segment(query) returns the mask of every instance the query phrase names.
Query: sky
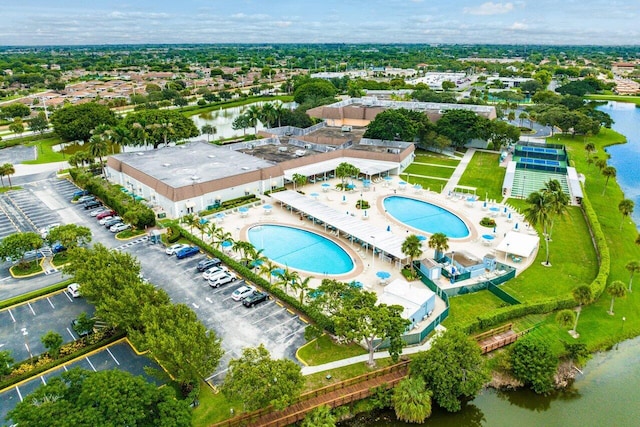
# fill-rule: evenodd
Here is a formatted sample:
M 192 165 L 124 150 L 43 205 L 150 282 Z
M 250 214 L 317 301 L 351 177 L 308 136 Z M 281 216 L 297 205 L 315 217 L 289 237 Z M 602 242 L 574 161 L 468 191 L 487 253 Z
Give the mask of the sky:
M 189 43 L 423 43 L 640 45 L 640 0 L 526 0 L 522 1 L 444 0 L 157 0 L 104 0 L 98 1 L 76 0 L 4 0 L 0 12 L 0 45 L 70 45 L 93 44 Z

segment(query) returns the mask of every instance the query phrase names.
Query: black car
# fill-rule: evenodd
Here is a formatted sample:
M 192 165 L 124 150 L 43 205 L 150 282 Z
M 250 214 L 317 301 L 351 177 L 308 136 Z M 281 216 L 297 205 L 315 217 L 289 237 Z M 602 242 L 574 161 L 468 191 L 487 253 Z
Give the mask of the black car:
M 112 226 L 116 224 L 121 223 L 123 222 L 121 218 L 117 216 L 109 220 L 104 223 L 105 228 L 110 229 L 111 227 Z
M 253 293 L 244 298 L 242 302 L 245 307 L 252 307 L 256 305 L 269 299 L 269 295 L 267 293 L 259 291 L 254 291 Z
M 199 272 L 203 272 L 207 270 L 212 267 L 216 267 L 220 265 L 222 261 L 217 258 L 210 258 L 203 260 L 199 261 L 197 265 L 197 269 Z
M 85 210 L 94 209 L 102 206 L 102 204 L 100 201 L 96 200 L 92 200 L 92 201 L 85 202 L 83 205 Z

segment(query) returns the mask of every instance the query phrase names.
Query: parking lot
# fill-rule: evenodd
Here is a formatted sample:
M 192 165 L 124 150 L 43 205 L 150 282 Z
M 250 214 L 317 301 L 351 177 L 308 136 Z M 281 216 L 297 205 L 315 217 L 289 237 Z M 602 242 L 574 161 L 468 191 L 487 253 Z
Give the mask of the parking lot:
M 12 409 L 29 394 L 42 384 L 46 384 L 50 379 L 74 367 L 78 367 L 92 371 L 99 371 L 111 369 L 119 369 L 129 372 L 134 375 L 141 375 L 149 381 L 159 384 L 157 379 L 146 374 L 143 368 L 148 367 L 160 369 L 152 360 L 144 356 L 137 355 L 125 340 L 121 340 L 96 352 L 79 358 L 65 365 L 43 374 L 32 378 L 27 381 L 11 387 L 0 392 L 0 420 L 4 420 L 8 412 Z
M 65 291 L 17 305 L 0 311 L 0 350 L 10 350 L 13 360 L 20 361 L 27 359 L 33 355 L 37 355 L 46 351 L 41 341 L 41 337 L 49 331 L 54 331 L 61 335 L 65 343 L 79 338 L 71 326 L 71 321 L 78 317 L 83 311 L 92 316 L 94 312 L 94 307 L 82 298 L 73 298 Z
M 274 358 L 287 358 L 295 360 L 295 353 L 299 346 L 304 344 L 304 331 L 306 324 L 298 317 L 271 299 L 252 308 L 247 308 L 231 298 L 232 292 L 243 284 L 242 280 L 216 288 L 211 288 L 196 267 L 198 262 L 206 257 L 202 254 L 182 260 L 166 255 L 164 246 L 145 243 L 123 249 L 139 258 L 142 265 L 144 276 L 152 283 L 166 290 L 174 303 L 183 303 L 191 307 L 206 327 L 214 331 L 221 340 L 225 353 L 218 369 L 208 379 L 214 383 L 220 383 L 224 377 L 230 360 L 241 356 L 243 348 L 264 344 Z

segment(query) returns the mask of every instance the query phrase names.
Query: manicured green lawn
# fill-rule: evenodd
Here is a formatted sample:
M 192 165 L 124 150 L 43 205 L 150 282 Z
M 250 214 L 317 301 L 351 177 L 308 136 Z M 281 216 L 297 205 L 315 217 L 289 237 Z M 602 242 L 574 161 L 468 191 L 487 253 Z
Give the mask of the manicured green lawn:
M 23 188 L 19 186 L 13 186 L 9 187 L 7 181 L 7 186 L 3 187 L 0 187 L 0 193 L 3 193 L 14 190 L 20 190 Z
M 442 155 L 430 152 L 426 152 L 421 150 L 416 150 L 415 162 L 424 163 L 436 164 L 446 166 L 456 166 L 460 163 L 460 159 Z
M 298 352 L 298 357 L 310 366 L 314 366 L 323 364 L 342 359 L 360 355 L 368 353 L 365 349 L 355 344 L 343 345 L 338 344 L 333 341 L 330 336 L 325 334 L 316 340 L 308 343 L 300 348 Z
M 458 185 L 465 186 L 476 187 L 478 196 L 482 198 L 487 194 L 488 199 L 502 200 L 502 186 L 506 170 L 505 168 L 499 166 L 499 153 L 489 153 L 476 151 L 460 180 Z
M 585 95 L 585 98 L 591 100 L 618 101 L 623 102 L 633 103 L 640 106 L 640 96 L 636 96 L 614 95 L 595 95 Z
M 63 161 L 66 159 L 63 153 L 53 151 L 53 146 L 59 144 L 62 140 L 58 137 L 53 137 L 31 142 L 25 145 L 32 147 L 37 147 L 37 152 L 38 158 L 35 160 L 24 161 L 23 164 L 42 164 Z
M 447 184 L 448 180 L 444 179 L 434 179 L 411 176 L 407 176 L 406 174 L 400 174 L 400 178 L 411 184 L 421 184 L 423 189 L 429 189 L 436 192 L 441 192 L 443 187 Z
M 22 264 L 17 264 L 11 267 L 10 270 L 15 276 L 27 276 L 36 273 L 42 272 L 43 270 L 40 264 L 39 259 L 38 261 L 34 261 Z
M 231 402 L 220 392 L 214 392 L 206 383 L 201 383 L 200 387 L 199 402 L 199 406 L 193 409 L 192 425 L 204 427 L 222 421 L 231 417 L 231 409 L 233 408 L 236 415 L 242 412 L 242 402 Z
M 305 377 L 305 384 L 303 392 L 311 391 L 312 390 L 323 387 L 361 375 L 393 364 L 391 358 L 385 358 L 376 360 L 376 366 L 371 368 L 364 362 L 343 367 L 329 370 L 306 376 Z M 327 375 L 331 375 L 331 378 L 327 379 Z
M 479 314 L 483 314 L 489 311 L 505 306 L 505 303 L 487 290 L 477 292 L 453 297 L 449 298 L 450 306 L 450 316 L 445 320 L 444 325 L 448 327 L 461 326 L 469 323 L 475 320 Z
M 415 174 L 430 177 L 446 178 L 450 178 L 453 173 L 455 169 L 451 167 L 430 166 L 428 165 L 416 164 L 412 164 L 403 171 L 404 174 Z

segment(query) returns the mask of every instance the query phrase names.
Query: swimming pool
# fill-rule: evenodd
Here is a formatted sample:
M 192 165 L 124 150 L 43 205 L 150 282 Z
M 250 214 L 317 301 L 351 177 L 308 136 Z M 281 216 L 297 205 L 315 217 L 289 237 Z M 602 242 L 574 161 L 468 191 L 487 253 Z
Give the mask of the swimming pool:
M 354 262 L 344 249 L 332 241 L 318 234 L 308 231 L 293 227 L 277 225 L 261 225 L 252 227 L 248 231 L 249 241 L 258 249 L 264 249 L 263 254 L 273 261 L 292 268 L 320 274 L 329 274 L 336 275 L 350 272 L 354 267 Z
M 384 207 L 388 214 L 404 224 L 431 234 L 440 232 L 445 234 L 450 238 L 463 238 L 470 236 L 470 231 L 464 221 L 454 214 L 447 210 L 438 206 L 422 201 L 410 198 L 397 196 L 392 196 L 384 199 Z

